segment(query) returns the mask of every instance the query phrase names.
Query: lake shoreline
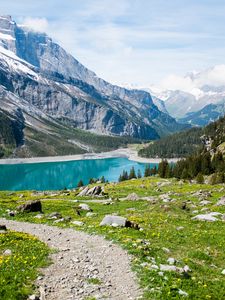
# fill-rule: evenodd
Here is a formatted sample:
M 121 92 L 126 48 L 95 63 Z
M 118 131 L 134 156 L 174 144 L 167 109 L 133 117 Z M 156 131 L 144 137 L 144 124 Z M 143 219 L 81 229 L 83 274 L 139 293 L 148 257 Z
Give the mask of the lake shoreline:
M 133 161 L 143 163 L 159 163 L 161 160 L 161 158 L 149 158 L 139 157 L 137 153 L 137 151 L 127 148 L 123 148 L 119 149 L 107 152 L 97 153 L 89 153 L 73 155 L 59 156 L 40 157 L 24 158 L 14 158 L 0 159 L 0 165 L 15 164 L 25 164 L 38 163 L 61 162 L 73 161 L 86 160 L 92 160 L 112 158 L 117 158 L 122 157 L 127 158 L 131 161 Z M 180 159 L 176 158 L 171 158 L 173 159 L 167 159 L 169 163 L 170 162 L 176 162 Z

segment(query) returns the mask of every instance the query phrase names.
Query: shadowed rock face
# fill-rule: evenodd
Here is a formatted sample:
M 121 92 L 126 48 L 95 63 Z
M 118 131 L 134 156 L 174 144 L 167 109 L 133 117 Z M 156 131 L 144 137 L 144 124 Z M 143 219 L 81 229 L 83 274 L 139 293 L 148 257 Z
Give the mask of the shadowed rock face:
M 75 127 L 103 134 L 126 136 L 127 135 L 137 138 L 146 139 L 155 139 L 163 135 L 182 129 L 185 126 L 177 124 L 175 120 L 168 115 L 159 111 L 157 107 L 153 104 L 151 96 L 148 92 L 137 90 L 128 90 L 111 84 L 97 77 L 95 73 L 87 69 L 44 33 L 39 33 L 31 31 L 24 27 L 18 25 L 12 20 L 10 16 L 0 17 L 0 45 L 6 49 L 12 51 L 16 56 L 10 59 L 6 56 L 0 55 L 0 84 L 8 90 L 34 107 L 38 108 L 44 113 L 50 116 L 67 122 Z M 24 66 L 32 71 L 24 71 Z

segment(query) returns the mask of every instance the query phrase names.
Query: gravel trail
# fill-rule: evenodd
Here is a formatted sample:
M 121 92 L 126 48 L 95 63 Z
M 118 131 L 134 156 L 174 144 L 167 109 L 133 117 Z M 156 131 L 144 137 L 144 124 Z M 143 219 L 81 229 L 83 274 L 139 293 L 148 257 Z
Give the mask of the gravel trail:
M 0 219 L 0 223 L 6 225 L 8 229 L 28 233 L 36 236 L 41 240 L 50 246 L 48 247 L 58 249 L 57 253 L 51 254 L 51 258 L 54 262 L 50 266 L 42 270 L 43 276 L 39 277 L 36 283 L 44 295 L 42 299 L 49 300 L 81 300 L 90 298 L 117 300 L 138 299 L 141 293 L 134 273 L 131 272 L 129 255 L 119 247 L 99 236 L 91 235 L 71 229 L 62 229 L 54 226 L 50 226 L 42 224 L 34 224 Z M 92 283 L 95 277 L 95 284 Z

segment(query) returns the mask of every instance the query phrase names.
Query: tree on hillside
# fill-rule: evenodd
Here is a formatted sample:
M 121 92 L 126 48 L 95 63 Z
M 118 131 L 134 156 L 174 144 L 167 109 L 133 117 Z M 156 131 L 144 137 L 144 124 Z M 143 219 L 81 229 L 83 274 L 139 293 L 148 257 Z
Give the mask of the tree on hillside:
M 167 160 L 162 160 L 159 164 L 158 169 L 158 173 L 161 178 L 165 178 L 166 176 L 166 172 L 169 165 Z
M 121 182 L 129 179 L 128 176 L 128 175 L 127 171 L 123 170 L 122 174 L 120 175 L 118 181 Z
M 134 167 L 132 167 L 130 171 L 128 179 L 130 179 L 137 178 L 136 173 Z
M 78 188 L 85 186 L 84 185 L 83 181 L 81 180 L 80 180 L 77 185 Z
M 138 169 L 137 177 L 140 178 L 142 178 L 142 175 L 140 169 Z
M 100 183 L 105 183 L 106 181 L 104 176 L 102 176 L 100 180 L 102 182 Z
M 200 171 L 196 177 L 196 182 L 199 184 L 203 184 L 204 182 L 204 178 L 201 172 Z
M 151 172 L 150 165 L 147 165 L 145 166 L 144 177 L 148 177 L 151 176 Z

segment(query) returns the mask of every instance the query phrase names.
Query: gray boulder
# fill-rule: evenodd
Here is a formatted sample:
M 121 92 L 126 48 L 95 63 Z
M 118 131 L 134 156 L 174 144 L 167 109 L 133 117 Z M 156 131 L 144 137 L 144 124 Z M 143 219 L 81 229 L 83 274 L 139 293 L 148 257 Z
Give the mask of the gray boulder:
M 42 205 L 40 200 L 36 200 L 34 201 L 29 201 L 19 206 L 18 207 L 17 209 L 22 212 L 42 212 Z
M 104 191 L 104 189 L 100 186 L 95 186 L 91 188 L 90 188 L 87 193 L 86 195 L 89 196 L 96 195 L 94 196 L 102 195 Z
M 126 199 L 131 201 L 135 201 L 141 198 L 135 193 L 133 193 L 129 194 L 126 198 Z
M 71 222 L 71 223 L 77 226 L 82 226 L 85 224 L 81 221 L 75 221 L 77 220 Z
M 110 215 L 106 215 L 103 219 L 100 224 L 100 226 L 104 226 L 106 225 L 116 227 L 125 227 L 127 222 L 127 219 L 123 217 Z
M 87 193 L 89 189 L 88 185 L 87 187 L 83 188 L 79 194 L 77 195 L 79 196 L 83 197 L 81 196 L 86 196 L 86 192 Z
M 88 204 L 82 203 L 80 204 L 79 205 L 79 209 L 81 210 L 88 211 L 92 211 L 92 210 L 89 206 Z
M 225 206 L 225 197 L 221 197 L 217 203 L 216 205 L 219 206 Z
M 88 186 L 84 188 L 78 195 L 79 196 L 99 196 L 104 194 L 104 188 L 101 186 L 96 186 L 89 188 Z
M 62 215 L 58 212 L 53 212 L 51 213 L 47 216 L 51 219 L 61 219 L 62 217 Z
M 216 217 L 221 216 L 222 216 L 222 214 L 217 212 L 211 212 L 207 214 L 200 214 L 192 218 L 192 220 L 207 221 L 212 222 L 220 220 Z
M 6 225 L 0 225 L 0 232 L 3 231 L 7 231 L 7 229 Z

